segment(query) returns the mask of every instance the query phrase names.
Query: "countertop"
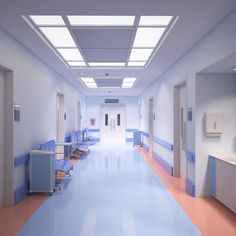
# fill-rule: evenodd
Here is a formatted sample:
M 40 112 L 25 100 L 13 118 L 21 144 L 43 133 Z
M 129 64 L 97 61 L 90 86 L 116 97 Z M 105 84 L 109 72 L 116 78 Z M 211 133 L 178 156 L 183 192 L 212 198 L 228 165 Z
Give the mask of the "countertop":
M 228 163 L 232 165 L 236 166 L 236 153 L 227 154 L 225 153 L 213 153 L 209 154 L 209 156 L 220 160 Z

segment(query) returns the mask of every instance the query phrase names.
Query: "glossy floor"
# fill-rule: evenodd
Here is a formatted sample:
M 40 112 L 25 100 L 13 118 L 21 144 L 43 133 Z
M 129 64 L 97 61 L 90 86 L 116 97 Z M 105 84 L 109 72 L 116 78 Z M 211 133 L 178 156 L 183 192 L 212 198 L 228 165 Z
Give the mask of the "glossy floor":
M 153 170 L 165 185 L 171 193 L 178 203 L 184 210 L 200 231 L 202 235 L 209 236 L 220 236 L 224 235 L 231 236 L 236 236 L 236 214 L 235 214 L 218 201 L 211 197 L 198 197 L 194 198 L 187 194 L 185 190 L 185 185 L 184 181 L 179 178 L 168 175 L 166 171 L 156 162 L 152 155 L 143 149 L 144 148 L 137 147 L 138 150 Z
M 77 236 L 81 235 L 86 236 L 123 236 L 143 235 L 152 236 L 161 235 L 165 236 L 172 235 L 176 236 L 195 235 L 200 235 L 198 230 L 191 221 L 144 159 L 141 157 L 140 153 L 131 146 L 124 145 L 106 146 L 98 145 L 92 147 L 89 156 L 82 161 L 78 162 L 74 169 L 72 178 L 65 181 L 64 191 L 56 193 L 43 202 L 39 209 L 34 213 L 30 219 L 17 234 L 19 236 L 57 236 L 64 235 Z

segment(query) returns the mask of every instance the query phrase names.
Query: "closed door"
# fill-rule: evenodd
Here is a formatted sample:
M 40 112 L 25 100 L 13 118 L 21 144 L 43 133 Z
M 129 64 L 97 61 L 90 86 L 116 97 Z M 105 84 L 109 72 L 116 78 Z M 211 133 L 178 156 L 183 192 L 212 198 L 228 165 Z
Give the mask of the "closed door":
M 4 72 L 0 70 L 0 207 L 4 206 L 3 205 L 4 188 L 3 190 L 4 183 L 4 103 Z
M 64 126 L 64 96 L 65 95 L 57 93 L 57 103 L 56 107 L 57 111 L 57 142 L 64 142 L 65 135 Z M 63 159 L 64 157 L 64 147 L 62 146 L 57 146 L 57 150 L 56 148 L 57 154 L 57 159 Z
M 125 107 L 123 106 L 102 106 L 101 109 L 101 123 L 102 121 L 101 128 L 101 134 L 100 134 L 102 143 L 103 142 L 125 142 L 125 119 Z
M 149 143 L 148 141 L 149 148 L 149 152 L 152 153 L 153 149 L 153 120 L 154 116 L 153 105 L 153 98 L 150 98 L 149 101 Z
M 187 98 L 186 85 L 184 85 L 179 88 L 179 132 L 180 146 L 179 151 L 180 149 L 180 176 L 184 181 L 186 178 L 186 148 L 187 136 L 186 138 L 187 132 L 187 113 L 186 109 L 187 105 Z
M 77 113 L 77 123 L 78 121 L 77 126 L 77 130 L 81 130 L 81 104 L 82 103 L 78 102 Z

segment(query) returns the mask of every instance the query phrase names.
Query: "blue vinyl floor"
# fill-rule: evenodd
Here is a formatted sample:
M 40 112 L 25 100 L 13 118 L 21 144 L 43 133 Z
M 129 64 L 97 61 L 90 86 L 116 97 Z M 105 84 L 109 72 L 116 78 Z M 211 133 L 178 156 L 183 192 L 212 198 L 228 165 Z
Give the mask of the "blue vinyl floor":
M 78 162 L 73 171 L 71 178 L 66 178 L 63 183 L 64 191 L 54 193 L 54 195 L 46 200 L 17 234 L 19 236 L 128 236 L 188 236 L 201 235 L 197 229 L 174 199 L 160 180 L 136 150 L 131 145 L 119 144 L 114 145 L 96 145 L 90 147 L 90 152 L 87 158 Z

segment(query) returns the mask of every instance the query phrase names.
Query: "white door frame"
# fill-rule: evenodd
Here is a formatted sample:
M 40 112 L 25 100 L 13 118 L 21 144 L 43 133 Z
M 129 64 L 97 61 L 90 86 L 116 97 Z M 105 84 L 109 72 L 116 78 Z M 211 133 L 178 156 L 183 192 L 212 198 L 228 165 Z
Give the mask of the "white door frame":
M 151 154 L 153 151 L 153 125 L 154 111 L 153 113 L 154 109 L 154 100 L 152 96 L 150 99 L 149 97 L 149 137 L 148 141 L 149 151 Z
M 64 114 L 65 116 L 64 109 L 64 95 L 61 93 L 57 92 L 56 101 L 56 116 L 57 134 L 57 142 L 64 142 L 65 134 L 65 127 Z M 58 154 L 57 155 L 57 159 L 63 159 L 64 157 L 64 146 L 60 145 L 61 146 L 57 146 L 56 150 Z
M 173 99 L 174 99 L 173 103 L 174 125 L 174 158 L 173 175 L 177 177 L 180 177 L 180 171 L 181 159 L 180 161 L 181 155 L 181 141 L 179 137 L 180 137 L 180 126 L 179 128 L 180 121 L 179 116 L 180 118 L 180 112 L 179 114 L 180 109 L 180 105 L 179 101 L 180 97 L 180 87 L 181 89 L 184 85 L 186 88 L 186 110 L 187 108 L 187 81 L 182 81 L 182 82 L 174 86 L 174 94 Z M 186 176 L 187 174 L 187 161 L 186 163 Z M 186 136 L 185 136 L 185 143 L 187 138 Z M 186 132 L 183 134 L 186 135 Z M 186 148 L 186 143 L 185 146 Z
M 0 65 L 0 69 L 5 72 L 4 73 L 4 92 L 5 90 L 4 97 L 4 151 L 3 164 L 4 162 L 3 169 L 3 182 L 2 180 L 3 188 L 3 195 L 2 197 L 3 201 L 1 204 L 4 206 L 9 206 L 14 204 L 14 167 L 13 144 L 13 136 L 14 138 L 13 131 L 13 109 L 14 105 L 13 104 L 13 71 L 5 67 L 1 66 Z
M 109 104 L 105 105 L 101 105 L 100 108 L 100 134 L 101 142 L 105 141 L 104 140 L 104 134 L 103 136 L 104 131 L 103 129 L 104 127 L 103 122 L 104 120 L 102 108 L 105 107 L 122 107 L 124 110 L 124 119 L 123 124 L 124 122 L 123 129 L 124 129 L 123 132 L 124 132 L 123 137 L 124 135 L 123 139 L 124 139 L 123 141 L 125 142 L 126 137 L 125 133 L 126 135 L 126 111 L 125 107 L 126 109 L 125 105 L 121 104 L 116 104 L 118 105 L 112 104 L 107 105 Z
M 81 109 L 82 111 L 81 107 L 81 103 L 80 100 L 77 104 L 77 130 L 81 130 L 82 129 L 81 124 L 81 120 L 82 114 Z

